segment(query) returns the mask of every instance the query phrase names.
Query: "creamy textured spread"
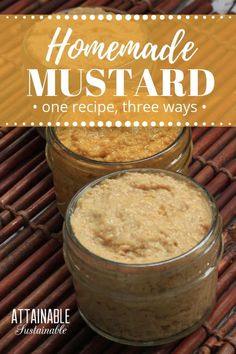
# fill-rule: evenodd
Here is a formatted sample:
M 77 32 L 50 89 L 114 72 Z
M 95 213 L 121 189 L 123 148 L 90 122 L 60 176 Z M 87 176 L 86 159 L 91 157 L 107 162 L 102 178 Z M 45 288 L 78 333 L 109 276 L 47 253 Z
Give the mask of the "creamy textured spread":
M 57 128 L 56 133 L 60 142 L 70 150 L 82 156 L 95 160 L 109 162 L 121 162 L 137 160 L 149 157 L 163 150 L 172 144 L 177 138 L 180 132 L 180 128 L 101 128 L 84 128 Z
M 105 11 L 104 8 L 100 7 L 83 7 L 79 6 L 81 7 L 77 7 L 66 10 L 65 10 L 61 13 L 76 14 L 107 14 L 108 12 L 109 11 Z
M 212 221 L 211 208 L 204 195 L 197 187 L 190 182 L 160 173 L 144 173 L 135 172 L 126 173 L 115 179 L 107 179 L 90 189 L 81 196 L 71 217 L 71 224 L 74 233 L 82 245 L 95 254 L 104 258 L 124 263 L 147 263 L 167 260 L 185 253 L 201 241 L 208 231 Z

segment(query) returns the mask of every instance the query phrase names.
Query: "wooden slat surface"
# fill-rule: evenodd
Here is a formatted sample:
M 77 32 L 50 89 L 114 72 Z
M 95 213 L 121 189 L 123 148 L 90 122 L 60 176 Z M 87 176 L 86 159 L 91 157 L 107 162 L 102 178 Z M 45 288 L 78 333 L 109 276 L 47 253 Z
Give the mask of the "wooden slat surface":
M 33 128 L 0 128 L 0 224 L 1 222 L 0 234 L 0 353 L 16 353 L 20 354 L 33 353 L 59 353 L 108 354 L 125 353 L 166 354 L 170 353 L 185 354 L 199 353 L 206 354 L 212 353 L 225 354 L 235 353 L 236 333 L 236 317 L 235 313 L 236 301 L 236 232 L 235 225 L 229 226 L 236 217 L 236 128 L 193 128 L 194 158 L 190 168 L 190 176 L 201 183 L 214 195 L 222 216 L 225 228 L 224 236 L 225 252 L 219 267 L 219 278 L 217 292 L 217 304 L 207 323 L 208 329 L 202 327 L 192 335 L 178 342 L 165 346 L 145 349 L 136 347 L 128 347 L 113 343 L 99 336 L 86 326 L 77 311 L 71 278 L 64 264 L 61 246 L 61 233 L 62 219 L 57 209 L 51 175 L 45 160 L 44 149 L 44 142 Z M 0 5 L 0 13 L 49 13 L 80 5 L 99 6 L 109 6 L 131 13 L 161 13 L 170 12 L 193 13 L 212 13 L 211 1 L 196 0 L 189 6 L 182 6 L 183 1 L 173 0 L 128 1 L 120 0 L 35 0 L 1 0 Z M 9 314 L 14 307 L 44 308 L 53 306 L 71 309 L 70 324 L 66 335 L 44 336 L 35 335 L 29 336 L 15 336 L 14 326 L 10 324 Z
M 0 3 L 0 12 L 10 14 L 20 13 L 29 14 L 36 13 L 45 14 L 77 6 L 106 6 L 133 13 L 159 13 L 180 12 L 178 11 L 180 4 L 182 7 L 183 0 L 133 0 L 67 0 L 20 0 L 16 1 L 12 0 L 2 0 Z M 206 14 L 211 12 L 213 8 L 210 0 L 194 0 L 192 4 L 184 7 L 181 11 L 181 13 L 199 13 Z
M 0 133 L 0 171 L 1 177 L 0 202 L 0 221 L 2 225 L 0 232 L 0 353 L 80 353 L 86 354 L 113 353 L 191 353 L 196 349 L 202 348 L 200 353 L 209 353 L 209 347 L 219 346 L 219 342 L 213 331 L 221 322 L 223 318 L 228 318 L 220 330 L 221 335 L 226 338 L 236 323 L 236 319 L 232 309 L 236 306 L 236 245 L 235 241 L 236 229 L 232 225 L 229 231 L 225 231 L 225 254 L 219 268 L 219 279 L 217 291 L 218 300 L 215 310 L 208 320 L 208 324 L 213 330 L 208 332 L 202 327 L 191 336 L 177 343 L 157 348 L 145 349 L 141 348 L 120 346 L 98 336 L 86 326 L 77 311 L 71 278 L 64 264 L 61 247 L 61 235 L 62 219 L 56 207 L 54 190 L 52 184 L 51 173 L 47 166 L 44 154 L 44 147 L 45 143 L 33 128 L 15 128 L 11 129 L 1 128 Z M 193 128 L 194 158 L 190 168 L 190 175 L 196 180 L 200 181 L 215 197 L 222 216 L 225 228 L 236 216 L 236 183 L 235 179 L 236 171 L 235 165 L 236 159 L 236 128 Z M 11 311 L 14 307 L 27 308 L 44 307 L 54 307 L 71 308 L 71 321 L 66 335 L 45 336 L 35 335 L 15 336 L 16 327 L 11 325 L 10 318 Z M 215 351 L 227 354 L 231 342 L 227 340 Z M 34 148 L 29 150 L 32 144 Z

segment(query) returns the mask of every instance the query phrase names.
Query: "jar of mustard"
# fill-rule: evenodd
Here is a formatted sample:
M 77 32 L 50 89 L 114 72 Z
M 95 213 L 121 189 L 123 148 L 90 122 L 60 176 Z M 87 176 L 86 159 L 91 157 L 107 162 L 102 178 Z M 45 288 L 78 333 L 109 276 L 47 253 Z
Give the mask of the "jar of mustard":
M 57 202 L 60 210 L 63 215 L 70 200 L 79 189 L 94 179 L 109 173 L 124 169 L 146 167 L 162 168 L 186 174 L 192 157 L 192 151 L 191 128 L 155 128 L 149 127 L 145 128 L 141 127 L 137 128 L 70 128 L 47 128 L 47 139 L 46 154 L 48 163 L 53 173 L 54 184 L 56 192 Z
M 140 169 L 116 172 L 92 182 L 75 195 L 68 207 L 64 224 L 64 255 L 66 263 L 72 275 L 80 312 L 87 324 L 101 335 L 118 342 L 133 345 L 153 345 L 165 343 L 178 339 L 189 334 L 202 324 L 215 304 L 217 276 L 217 266 L 222 254 L 222 229 L 221 220 L 213 198 L 202 187 L 183 175 L 164 170 L 150 169 Z

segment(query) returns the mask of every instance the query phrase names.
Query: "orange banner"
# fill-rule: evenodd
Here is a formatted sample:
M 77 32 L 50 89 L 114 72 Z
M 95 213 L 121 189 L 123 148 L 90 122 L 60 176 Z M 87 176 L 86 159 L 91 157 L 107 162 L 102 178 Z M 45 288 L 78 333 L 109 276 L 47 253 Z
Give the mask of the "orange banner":
M 236 125 L 236 79 L 235 68 L 236 46 L 236 27 L 235 16 L 227 15 L 175 15 L 122 15 L 118 14 L 82 15 L 57 14 L 47 16 L 39 15 L 35 16 L 17 15 L 1 16 L 0 27 L 1 57 L 0 80 L 0 104 L 1 108 L 0 125 L 33 125 L 37 126 L 58 125 L 73 126 L 86 125 L 127 126 L 131 125 L 184 126 L 223 126 Z

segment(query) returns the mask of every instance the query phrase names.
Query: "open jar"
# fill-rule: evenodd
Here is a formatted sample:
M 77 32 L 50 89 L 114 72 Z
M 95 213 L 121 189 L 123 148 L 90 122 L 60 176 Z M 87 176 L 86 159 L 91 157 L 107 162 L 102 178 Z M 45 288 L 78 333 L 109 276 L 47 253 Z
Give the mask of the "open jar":
M 66 263 L 72 275 L 80 313 L 90 327 L 100 334 L 112 340 L 129 345 L 153 345 L 171 342 L 189 334 L 202 324 L 212 309 L 215 303 L 217 276 L 217 266 L 223 251 L 221 219 L 213 199 L 201 186 L 185 176 L 168 171 L 152 169 L 139 169 L 113 173 L 92 182 L 75 195 L 68 208 L 64 224 L 64 255 Z M 192 189 L 192 194 L 199 193 L 209 207 L 211 217 L 208 229 L 197 244 L 189 250 L 173 258 L 157 262 L 138 264 L 115 261 L 94 253 L 86 247 L 78 238 L 73 229 L 71 219 L 82 198 L 95 187 L 111 179 L 116 179 L 127 173 L 131 174 L 136 173 L 161 174 L 188 183 Z M 140 210 L 145 207 L 140 200 Z M 148 241 L 145 234 L 144 241 Z M 131 220 L 130 227 L 134 226 Z M 77 226 L 81 229 L 81 224 Z
M 54 185 L 59 209 L 63 215 L 69 202 L 73 196 L 78 190 L 89 182 L 103 175 L 123 169 L 151 167 L 154 168 L 162 168 L 185 174 L 187 174 L 189 164 L 192 158 L 192 151 L 191 128 L 185 128 L 181 129 L 176 139 L 167 147 L 163 150 L 145 158 L 122 162 L 110 162 L 100 161 L 82 156 L 72 151 L 62 144 L 57 135 L 57 128 L 50 128 L 47 128 L 47 139 L 46 154 L 48 163 L 53 173 Z

